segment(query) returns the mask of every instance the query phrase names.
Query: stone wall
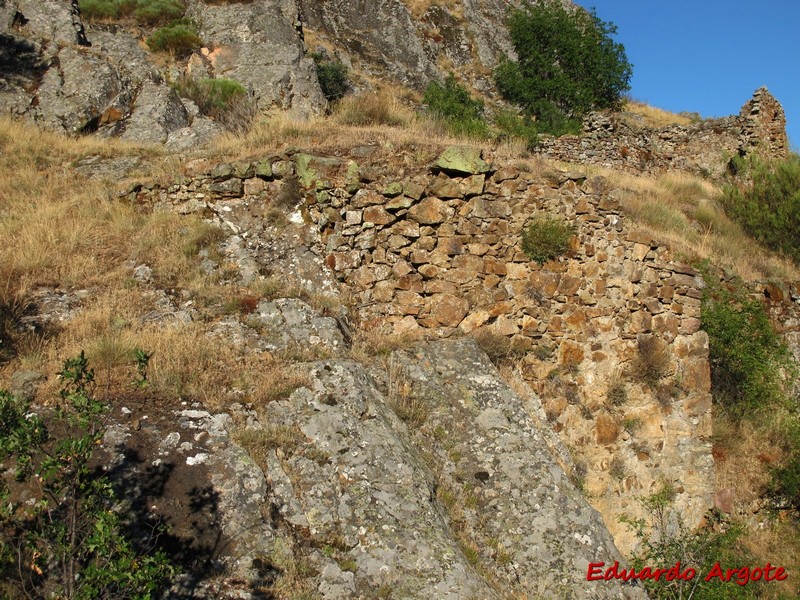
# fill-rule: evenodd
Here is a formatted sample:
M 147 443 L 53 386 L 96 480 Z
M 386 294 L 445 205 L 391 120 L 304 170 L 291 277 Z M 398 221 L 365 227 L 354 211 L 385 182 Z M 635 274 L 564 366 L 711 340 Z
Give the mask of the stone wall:
M 298 206 L 289 220 L 304 223 L 319 236 L 310 246 L 350 292 L 361 327 L 393 334 L 441 337 L 475 335 L 491 343 L 509 339 L 526 382 L 537 392 L 548 421 L 571 449 L 576 476 L 624 550 L 632 540 L 617 521 L 620 514 L 642 515 L 636 498 L 656 492 L 666 480 L 678 491 L 677 505 L 689 524 L 697 523 L 711 503 L 714 478 L 709 439 L 711 404 L 707 336 L 699 330 L 702 280 L 693 269 L 674 261 L 667 250 L 627 225 L 602 178 L 588 178 L 581 173 L 536 174 L 510 166 L 490 166 L 468 152 L 429 170 L 400 177 L 369 163 L 374 147 L 362 147 L 341 158 L 297 154 L 222 166 L 167 188 L 134 186 L 127 197 L 185 212 L 204 211 L 218 215 L 255 248 L 259 223 L 268 218 L 275 206 Z M 539 266 L 521 251 L 521 232 L 534 214 L 541 211 L 559 216 L 576 227 L 567 255 Z M 640 372 L 653 371 L 648 381 Z
M 725 173 L 728 161 L 734 156 L 744 156 L 756 150 L 768 156 L 784 158 L 788 151 L 785 114 L 779 102 L 764 88 L 760 88 L 743 107 L 739 115 L 715 119 L 707 119 L 691 125 L 675 125 L 659 129 L 647 128 L 636 124 L 629 115 L 616 113 L 591 113 L 585 121 L 583 135 L 547 139 L 542 142 L 538 152 L 549 158 L 641 173 L 658 173 L 668 170 L 683 170 L 703 176 L 719 177 Z

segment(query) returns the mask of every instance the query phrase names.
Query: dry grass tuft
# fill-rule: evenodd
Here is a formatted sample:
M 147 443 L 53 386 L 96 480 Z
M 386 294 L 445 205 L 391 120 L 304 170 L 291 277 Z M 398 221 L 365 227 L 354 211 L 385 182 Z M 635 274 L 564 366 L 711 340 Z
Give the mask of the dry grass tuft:
M 666 127 L 670 125 L 687 125 L 693 123 L 693 119 L 683 114 L 678 114 L 658 108 L 636 100 L 629 99 L 625 103 L 623 110 L 638 116 L 642 118 L 645 125 L 654 128 L 659 128 Z
M 708 258 L 718 265 L 732 269 L 747 280 L 788 279 L 800 279 L 800 269 L 786 259 L 771 252 L 747 235 L 740 226 L 728 218 L 716 200 L 720 193 L 719 187 L 710 181 L 686 173 L 670 172 L 657 176 L 637 175 L 593 167 L 584 167 L 587 171 L 605 176 L 621 203 L 623 211 L 639 226 L 679 255 L 696 260 Z
M 352 96 L 347 96 L 337 103 L 334 114 L 334 120 L 342 125 L 351 126 L 367 126 L 382 125 L 391 127 L 408 126 L 414 121 L 415 116 L 412 110 L 400 102 L 395 94 L 388 92 L 368 92 Z

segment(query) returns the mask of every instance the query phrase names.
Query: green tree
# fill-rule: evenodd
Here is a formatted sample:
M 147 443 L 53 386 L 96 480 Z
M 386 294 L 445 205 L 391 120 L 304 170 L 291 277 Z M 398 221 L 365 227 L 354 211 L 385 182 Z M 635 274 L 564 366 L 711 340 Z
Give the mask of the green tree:
M 693 569 L 696 573 L 694 577 L 688 580 L 677 578 L 669 580 L 662 576 L 658 581 L 646 578 L 642 582 L 650 598 L 657 600 L 749 600 L 761 597 L 762 583 L 750 582 L 745 586 L 730 582 L 723 582 L 714 577 L 706 583 L 705 578 L 717 562 L 725 568 L 755 564 L 754 557 L 738 542 L 744 531 L 742 525 L 728 520 L 716 510 L 709 511 L 701 527 L 693 530 L 686 526 L 679 512 L 673 505 L 676 490 L 666 482 L 659 491 L 648 497 L 638 499 L 650 517 L 646 519 L 620 518 L 636 536 L 639 542 L 634 553 L 630 558 L 631 566 L 638 572 L 647 567 L 651 569 L 664 568 L 669 569 L 680 562 L 680 570 Z
M 61 393 L 62 406 L 48 422 L 52 427 L 67 432 L 58 439 L 51 435 L 48 424 L 25 403 L 4 391 L 0 391 L 0 460 L 5 468 L 11 467 L 17 486 L 9 486 L 4 476 L 0 478 L 0 597 L 51 598 L 90 600 L 106 598 L 147 600 L 154 590 L 161 590 L 173 571 L 165 555 L 153 548 L 156 536 L 135 542 L 125 534 L 123 519 L 115 509 L 117 499 L 109 479 L 97 473 L 91 463 L 94 450 L 103 438 L 106 407 L 90 395 L 94 375 L 82 352 L 79 357 L 66 361 L 60 376 L 64 383 Z M 18 493 L 21 485 L 34 494 L 35 503 L 21 502 Z
M 347 68 L 344 64 L 337 60 L 330 60 L 320 53 L 313 53 L 311 56 L 315 63 L 317 77 L 322 93 L 330 103 L 336 102 L 346 95 L 350 88 L 347 73 Z
M 423 102 L 434 116 L 444 121 L 452 133 L 456 135 L 465 135 L 475 137 L 488 137 L 489 129 L 484 118 L 484 106 L 481 100 L 472 98 L 468 90 L 457 81 L 456 76 L 450 73 L 443 84 L 437 81 L 431 81 L 425 91 Z
M 790 402 L 789 390 L 796 376 L 796 366 L 785 343 L 775 331 L 761 302 L 749 296 L 746 289 L 740 284 L 720 284 L 714 274 L 705 276 L 706 285 L 701 308 L 702 326 L 709 336 L 709 356 L 711 365 L 712 392 L 716 403 L 736 419 L 754 415 L 759 411 L 771 411 Z
M 496 85 L 504 98 L 521 106 L 538 120 L 540 130 L 556 134 L 574 131 L 580 125 L 579 118 L 592 109 L 614 108 L 620 104 L 623 94 L 628 90 L 633 68 L 627 59 L 623 45 L 612 40 L 617 28 L 612 23 L 601 20 L 593 10 L 587 11 L 581 8 L 565 8 L 559 0 L 540 0 L 537 4 L 526 3 L 523 9 L 512 10 L 508 20 L 510 34 L 518 57 L 516 61 L 504 59 L 495 72 Z

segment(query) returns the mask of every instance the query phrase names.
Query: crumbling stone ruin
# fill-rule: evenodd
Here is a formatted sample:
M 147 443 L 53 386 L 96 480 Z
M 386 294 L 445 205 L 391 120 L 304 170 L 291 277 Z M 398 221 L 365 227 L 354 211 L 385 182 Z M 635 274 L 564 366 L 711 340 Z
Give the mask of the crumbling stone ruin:
M 584 130 L 582 136 L 567 136 L 543 140 L 537 152 L 549 158 L 570 162 L 595 165 L 638 173 L 659 173 L 669 170 L 680 170 L 717 178 L 725 173 L 728 161 L 735 156 L 744 156 L 757 150 L 763 156 L 784 158 L 788 151 L 785 114 L 780 103 L 762 86 L 744 106 L 739 115 L 715 119 L 708 119 L 689 125 L 675 125 L 659 129 L 640 126 L 628 115 L 617 113 L 592 113 L 584 120 Z

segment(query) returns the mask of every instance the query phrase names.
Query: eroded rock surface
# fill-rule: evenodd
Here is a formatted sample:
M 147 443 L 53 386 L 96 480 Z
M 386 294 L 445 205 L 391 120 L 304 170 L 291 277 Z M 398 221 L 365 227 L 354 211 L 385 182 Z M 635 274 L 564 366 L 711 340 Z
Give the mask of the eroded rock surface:
M 0 112 L 27 118 L 56 131 L 120 136 L 136 142 L 165 143 L 177 151 L 201 146 L 220 134 L 224 128 L 197 113 L 190 100 L 179 98 L 168 83 L 186 75 L 235 79 L 243 85 L 261 110 L 286 109 L 303 118 L 318 113 L 327 105 L 318 85 L 313 61 L 305 55 L 295 4 L 273 0 L 215 5 L 190 1 L 186 15 L 199 23 L 206 48 L 189 59 L 177 57 L 173 65 L 158 58 L 140 42 L 152 33 L 152 29 L 131 28 L 125 23 L 87 25 L 82 19 L 76 3 L 57 0 L 6 0 L 0 10 Z M 190 64 L 204 67 L 190 72 Z
M 311 546 L 337 548 L 326 561 L 321 559 L 318 590 L 326 598 L 373 598 L 376 589 L 391 590 L 396 598 L 493 598 L 511 594 L 543 594 L 547 597 L 594 598 L 644 598 L 640 589 L 585 582 L 588 563 L 621 559 L 599 515 L 591 509 L 558 465 L 519 399 L 501 379 L 482 351 L 470 340 L 437 342 L 393 356 L 385 392 L 360 364 L 345 360 L 318 362 L 309 369 L 309 383 L 287 399 L 267 405 L 263 420 L 284 429 L 294 439 L 269 453 L 266 464 L 276 508 L 297 534 L 302 530 Z

